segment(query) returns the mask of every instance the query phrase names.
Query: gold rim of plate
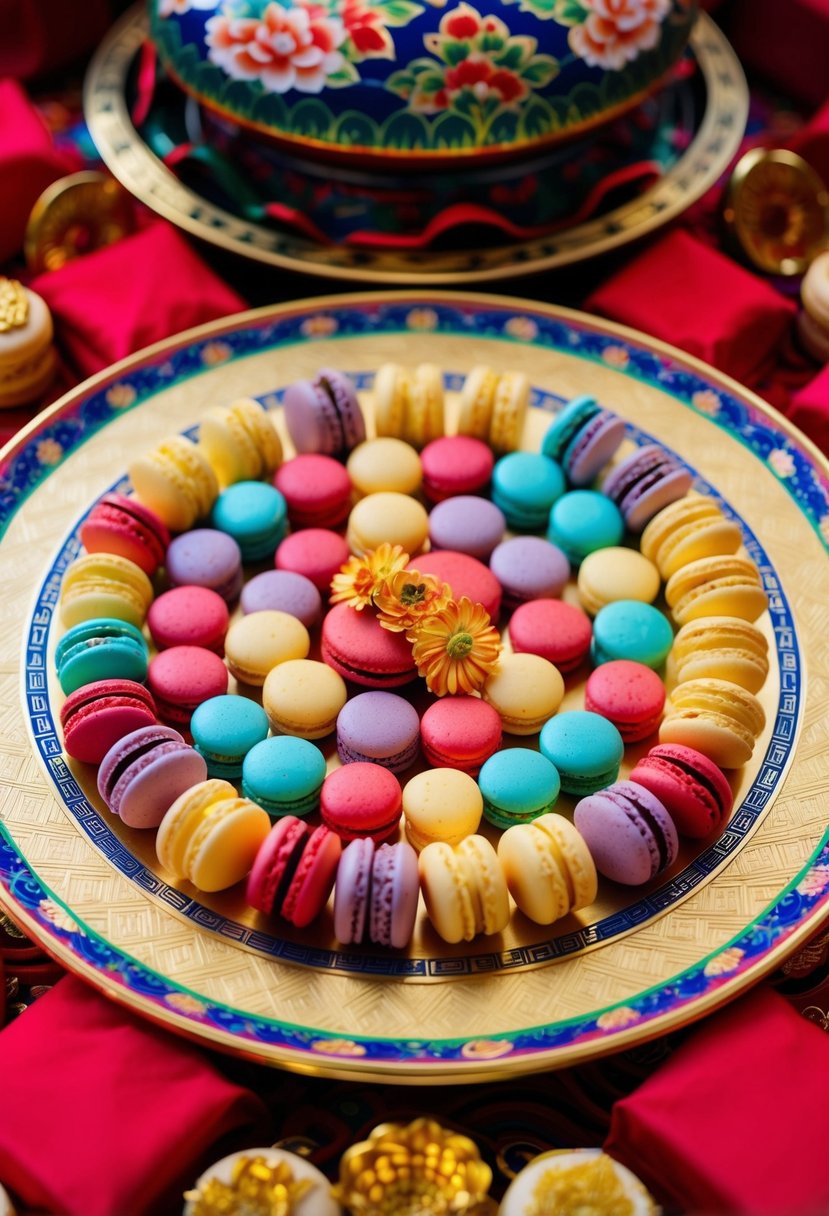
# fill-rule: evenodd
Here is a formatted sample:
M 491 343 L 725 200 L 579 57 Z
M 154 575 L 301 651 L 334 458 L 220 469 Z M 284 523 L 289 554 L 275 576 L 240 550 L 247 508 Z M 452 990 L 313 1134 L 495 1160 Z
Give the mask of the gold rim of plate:
M 645 1041 L 698 1018 L 747 989 L 815 933 L 829 914 L 829 891 L 775 943 L 733 974 L 722 963 L 731 942 L 786 893 L 825 841 L 825 798 L 829 783 L 829 721 L 823 691 L 829 678 L 829 635 L 824 627 L 829 575 L 825 541 L 788 488 L 781 462 L 758 460 L 742 439 L 709 416 L 719 393 L 731 396 L 799 453 L 826 483 L 829 465 L 816 448 L 754 395 L 690 356 L 622 327 L 561 308 L 511 298 L 453 293 L 386 292 L 313 299 L 237 315 L 156 344 L 88 381 L 34 420 L 0 454 L 2 464 L 35 441 L 47 474 L 13 515 L 0 547 L 7 575 L 5 627 L 0 636 L 0 700 L 8 707 L 0 733 L 3 796 L 0 820 L 18 852 L 55 900 L 48 926 L 0 884 L 0 902 L 51 955 L 121 1003 L 179 1032 L 239 1055 L 309 1073 L 419 1083 L 471 1081 L 567 1065 Z M 96 850 L 61 801 L 32 742 L 34 729 L 23 696 L 23 651 L 37 590 L 72 526 L 128 463 L 128 453 L 196 423 L 206 407 L 242 395 L 262 395 L 326 364 L 369 372 L 387 360 L 432 361 L 455 375 L 482 361 L 504 369 L 520 364 L 535 385 L 567 398 L 588 391 L 682 455 L 736 510 L 762 543 L 790 602 L 810 695 L 804 695 L 793 758 L 773 804 L 726 866 L 664 916 L 596 949 L 518 974 L 475 975 L 436 985 L 323 973 L 247 952 L 167 910 L 124 876 Z M 123 391 L 115 415 L 66 457 L 49 446 L 48 430 L 96 392 L 117 393 L 144 365 L 156 367 L 189 348 L 208 353 L 195 370 L 131 407 Z M 127 987 L 105 967 L 77 954 L 62 931 L 78 920 L 122 956 L 183 986 L 179 1008 Z M 381 1061 L 356 1054 L 357 1039 L 461 1040 L 472 1049 L 462 1060 Z M 694 408 L 626 367 L 618 351 L 639 349 L 704 381 L 707 399 Z M 653 1017 L 626 1020 L 625 1010 L 645 994 L 670 992 L 673 981 L 711 956 L 719 961 L 718 981 L 695 1000 L 678 1001 Z M 587 1018 L 607 1009 L 604 1033 L 522 1055 L 501 1053 L 507 1036 Z M 303 320 L 293 344 L 231 359 L 222 349 L 222 334 L 256 332 L 290 318 Z M 387 306 L 408 309 L 404 354 L 400 329 L 331 334 L 331 318 Z M 309 1044 L 300 1050 L 245 1038 L 245 1019 L 270 1019 L 305 1029 Z M 545 321 L 596 340 L 591 353 L 541 345 L 531 331 Z M 470 313 L 469 333 L 421 328 L 441 306 Z M 237 1021 L 230 1029 L 198 1019 L 198 1005 L 227 1005 Z M 516 323 L 497 333 L 488 322 L 492 310 Z M 313 1035 L 326 1037 L 322 1055 L 314 1054 Z
M 126 98 L 127 78 L 133 61 L 149 31 L 145 7 L 139 4 L 112 27 L 91 61 L 84 84 L 84 111 L 90 133 L 108 169 L 134 196 L 174 224 L 213 245 L 261 263 L 301 273 L 360 283 L 454 286 L 460 283 L 490 282 L 521 275 L 559 269 L 612 250 L 648 234 L 677 217 L 708 190 L 726 170 L 741 141 L 748 113 L 749 91 L 740 63 L 723 34 L 707 14 L 701 12 L 689 40 L 704 79 L 707 105 L 698 130 L 688 149 L 659 181 L 636 198 L 599 217 L 564 229 L 546 238 L 492 245 L 475 251 L 398 251 L 337 245 L 323 246 L 296 235 L 239 218 L 188 188 L 153 154 L 131 122 Z

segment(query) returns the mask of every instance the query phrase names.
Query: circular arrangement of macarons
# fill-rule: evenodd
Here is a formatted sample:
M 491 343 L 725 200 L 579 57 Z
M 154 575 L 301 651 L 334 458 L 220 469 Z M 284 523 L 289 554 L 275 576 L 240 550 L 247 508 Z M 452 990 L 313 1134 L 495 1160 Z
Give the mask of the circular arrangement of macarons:
M 377 370 L 374 385 L 375 437 L 368 437 L 359 394 L 346 375 L 330 367 L 285 389 L 283 421 L 296 454 L 287 457 L 273 416 L 252 398 L 207 410 L 196 440 L 173 434 L 128 467 L 134 494 L 108 493 L 95 503 L 79 530 L 84 551 L 62 577 L 56 658 L 65 751 L 79 763 L 97 766 L 97 792 L 128 827 L 155 830 L 158 859 L 172 879 L 211 893 L 244 883 L 248 903 L 262 914 L 305 930 L 330 902 L 338 942 L 406 949 L 421 906 L 437 937 L 450 944 L 503 932 L 514 913 L 544 926 L 594 903 L 600 880 L 629 888 L 650 882 L 675 864 L 682 840 L 705 840 L 721 830 L 733 808 L 730 772 L 748 762 L 766 722 L 759 694 L 769 671 L 767 637 L 757 623 L 767 605 L 762 576 L 743 548 L 740 525 L 715 498 L 692 491 L 692 473 L 655 442 L 631 446 L 622 419 L 590 397 L 578 397 L 556 412 L 536 453 L 519 449 L 531 389 L 523 373 L 473 367 L 460 394 L 456 433 L 447 435 L 442 375 L 430 364 L 409 370 L 392 363 Z M 561 708 L 573 688 L 582 690 L 582 709 Z

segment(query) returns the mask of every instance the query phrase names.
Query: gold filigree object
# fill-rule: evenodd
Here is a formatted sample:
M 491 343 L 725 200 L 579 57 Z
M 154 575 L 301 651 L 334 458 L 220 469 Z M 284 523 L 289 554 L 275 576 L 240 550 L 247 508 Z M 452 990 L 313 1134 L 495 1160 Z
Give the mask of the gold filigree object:
M 293 1216 L 296 1204 L 314 1184 L 309 1180 L 296 1180 L 288 1164 L 282 1160 L 271 1162 L 261 1156 L 248 1157 L 243 1155 L 234 1163 L 229 1183 L 214 1176 L 206 1178 L 196 1189 L 185 1193 L 184 1198 L 192 1204 L 192 1216 Z
M 0 276 L 0 334 L 26 326 L 29 314 L 29 304 L 27 292 L 21 283 L 16 280 Z

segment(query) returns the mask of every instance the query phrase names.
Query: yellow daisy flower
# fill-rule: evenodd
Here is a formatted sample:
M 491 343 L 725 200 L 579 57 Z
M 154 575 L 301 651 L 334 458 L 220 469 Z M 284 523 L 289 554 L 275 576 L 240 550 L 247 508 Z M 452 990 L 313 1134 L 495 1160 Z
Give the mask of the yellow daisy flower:
M 447 606 L 451 599 L 451 590 L 448 584 L 439 582 L 434 576 L 422 574 L 413 568 L 398 572 L 386 581 L 374 600 L 381 626 L 392 632 L 402 632 L 414 630 L 424 618 L 435 614 Z
M 406 566 L 410 556 L 399 546 L 384 542 L 375 549 L 367 551 L 362 557 L 351 556 L 331 581 L 331 603 L 346 602 L 359 611 L 372 602 L 385 583 Z
M 407 637 L 413 644 L 413 657 L 419 674 L 424 677 L 430 691 L 437 695 L 474 692 L 481 687 L 498 662 L 501 647 L 499 633 L 492 625 L 484 607 L 464 596 L 457 601 L 451 600 L 445 608 L 421 622 Z

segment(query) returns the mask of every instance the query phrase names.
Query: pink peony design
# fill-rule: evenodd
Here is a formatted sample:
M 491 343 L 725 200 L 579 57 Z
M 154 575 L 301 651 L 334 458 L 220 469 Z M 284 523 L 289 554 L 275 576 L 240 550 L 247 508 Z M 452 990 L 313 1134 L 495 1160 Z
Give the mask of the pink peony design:
M 670 11 L 670 0 L 578 0 L 587 12 L 586 20 L 570 29 L 568 41 L 572 51 L 589 65 L 611 70 L 619 70 L 638 56 L 641 51 L 653 49 L 659 41 L 661 24 Z
M 162 19 L 176 14 L 183 15 L 192 10 L 212 10 L 217 8 L 220 0 L 159 0 L 158 13 Z
M 269 3 L 261 18 L 233 18 L 221 15 L 209 19 L 206 24 L 209 59 L 222 68 L 234 79 L 259 81 L 267 91 L 281 94 L 293 89 L 305 93 L 319 93 L 327 86 L 328 78 L 344 67 L 345 59 L 339 49 L 347 35 L 341 18 L 329 15 L 318 5 L 303 2 L 287 9 L 276 3 Z

